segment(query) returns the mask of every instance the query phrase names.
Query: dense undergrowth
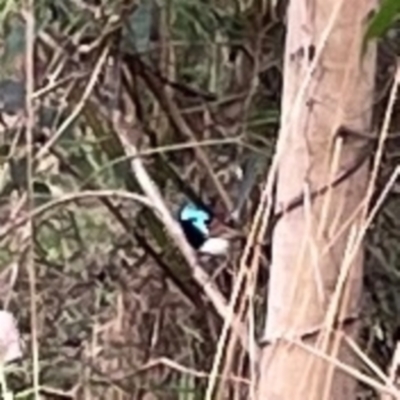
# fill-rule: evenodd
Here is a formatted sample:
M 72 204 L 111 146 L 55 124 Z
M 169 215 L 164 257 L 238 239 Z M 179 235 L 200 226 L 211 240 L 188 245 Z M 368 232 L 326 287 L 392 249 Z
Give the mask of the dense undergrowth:
M 2 102 L 1 163 L 1 230 L 2 303 L 15 314 L 26 346 L 23 360 L 10 366 L 6 378 L 18 398 L 31 398 L 33 379 L 31 329 L 38 331 L 40 378 L 44 398 L 187 399 L 201 399 L 222 323 L 197 285 L 158 220 L 143 205 L 116 197 L 89 197 L 59 203 L 59 196 L 91 190 L 139 190 L 111 121 L 116 110 L 129 117 L 148 171 L 160 188 L 171 210 L 177 210 L 182 200 L 194 193 L 224 212 L 237 198 L 237 169 L 250 157 L 257 157 L 264 173 L 272 156 L 279 122 L 284 36 L 284 1 L 277 10 L 253 6 L 241 11 L 235 1 L 167 1 L 161 9 L 155 2 L 96 2 L 38 0 L 36 4 L 34 154 L 39 154 L 30 178 L 26 173 L 27 145 L 23 135 L 26 124 L 24 109 L 24 63 L 25 35 L 21 5 L 12 1 L 1 11 L 2 55 L 0 94 Z M 400 285 L 398 233 L 400 226 L 398 194 L 392 193 L 368 237 L 362 327 L 364 345 L 370 357 L 386 368 L 394 348 L 392 334 L 399 325 Z M 26 241 L 22 228 L 8 229 L 9 220 L 29 212 L 18 206 L 32 177 L 37 213 L 34 223 L 37 318 L 30 318 L 32 297 L 26 265 Z M 380 123 L 400 37 L 395 27 L 381 43 L 377 76 L 376 124 Z M 225 295 L 230 293 L 240 242 L 227 261 L 202 260 Z M 380 178 L 383 183 L 398 161 L 398 146 L 395 137 L 388 145 Z M 264 174 L 260 176 L 246 203 L 240 234 L 246 234 L 246 219 L 252 212 Z M 269 261 L 267 253 L 260 277 L 256 311 L 262 308 Z M 245 386 L 246 364 L 238 354 L 236 378 L 232 380 L 232 390 Z M 390 131 L 400 131 L 399 121 L 394 121 Z M 9 283 L 15 267 L 19 272 L 14 282 Z M 11 90 L 6 80 L 14 80 Z M 53 139 L 54 145 L 42 152 Z

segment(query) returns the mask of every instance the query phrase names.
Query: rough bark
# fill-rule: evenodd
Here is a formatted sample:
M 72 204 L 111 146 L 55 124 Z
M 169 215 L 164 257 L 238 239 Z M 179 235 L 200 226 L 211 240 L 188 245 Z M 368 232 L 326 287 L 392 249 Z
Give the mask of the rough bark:
M 287 204 L 307 187 L 312 191 L 332 181 L 330 170 L 334 149 L 341 148 L 336 176 L 356 161 L 365 145 L 365 140 L 351 136 L 344 139 L 335 134 L 338 126 L 346 126 L 358 132 L 370 132 L 375 66 L 375 49 L 370 46 L 365 56 L 361 55 L 363 34 L 368 15 L 376 4 L 375 0 L 292 0 L 288 12 L 288 32 L 286 41 L 281 133 L 278 146 L 284 147 L 279 165 L 276 198 L 277 206 Z M 274 229 L 268 306 L 264 340 L 271 341 L 262 351 L 258 399 L 276 400 L 315 399 L 351 400 L 355 398 L 356 381 L 287 340 L 282 337 L 299 337 L 306 332 L 311 333 L 301 338 L 304 342 L 348 363 L 352 363 L 351 356 L 334 335 L 321 345 L 322 328 L 337 285 L 351 229 L 344 229 L 338 240 L 331 244 L 332 240 L 365 197 L 368 179 L 368 166 L 365 162 L 355 173 L 323 195 L 314 199 L 308 209 L 304 204 L 287 213 L 279 220 Z M 356 323 L 350 318 L 357 314 L 361 287 L 363 256 L 361 248 L 351 264 L 341 302 L 340 320 L 346 320 L 336 329 L 354 337 L 357 333 Z M 315 61 L 317 65 L 297 110 L 296 98 L 305 82 L 308 70 Z M 342 4 L 335 23 L 325 42 L 324 35 L 341 2 Z M 323 210 L 329 195 L 332 201 L 325 215 Z M 322 40 L 325 44 L 320 56 L 318 49 Z M 350 226 L 360 222 L 360 214 Z M 322 218 L 325 222 L 322 229 L 318 229 Z M 328 246 L 330 251 L 322 254 Z

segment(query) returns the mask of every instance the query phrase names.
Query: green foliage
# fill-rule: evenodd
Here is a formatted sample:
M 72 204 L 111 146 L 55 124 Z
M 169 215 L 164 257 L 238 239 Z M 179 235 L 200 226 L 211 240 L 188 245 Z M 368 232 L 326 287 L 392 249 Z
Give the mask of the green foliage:
M 172 7 L 174 11 L 175 29 L 175 38 L 178 40 L 183 40 L 191 42 L 198 40 L 204 40 L 209 42 L 213 41 L 219 27 L 217 18 L 213 11 L 213 6 L 203 1 L 191 0 L 173 0 Z
M 393 24 L 395 20 L 398 20 L 400 16 L 400 2 L 397 0 L 383 0 L 379 7 L 378 11 L 377 11 L 369 22 L 367 30 L 365 36 L 365 42 L 375 38 L 381 38 Z
M 18 9 L 18 2 L 15 0 L 2 0 L 0 3 L 0 32 L 4 33 L 2 30 L 9 17 Z
M 60 31 L 64 31 L 67 30 L 71 34 L 80 30 L 84 25 L 87 30 L 99 28 L 95 21 L 94 15 L 90 11 L 89 9 L 82 9 L 74 0 L 66 0 L 61 2 L 57 2 L 50 0 L 42 0 L 35 3 L 36 19 L 37 31 L 50 28 L 53 29 L 55 28 Z

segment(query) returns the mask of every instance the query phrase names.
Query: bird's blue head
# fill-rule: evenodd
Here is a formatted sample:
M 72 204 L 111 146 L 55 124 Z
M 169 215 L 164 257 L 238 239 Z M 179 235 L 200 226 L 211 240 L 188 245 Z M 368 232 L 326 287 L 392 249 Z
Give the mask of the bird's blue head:
M 180 208 L 178 215 L 178 219 L 188 241 L 193 248 L 201 252 L 216 255 L 225 253 L 228 247 L 228 244 L 226 240 L 221 238 L 210 238 L 210 227 L 214 217 L 211 211 L 208 210 L 203 207 L 190 203 L 186 203 Z
M 207 210 L 199 206 L 192 203 L 185 203 L 181 208 L 178 213 L 178 219 L 181 225 L 186 237 L 188 241 L 195 249 L 199 249 L 209 237 L 209 226 L 213 218 L 212 214 Z

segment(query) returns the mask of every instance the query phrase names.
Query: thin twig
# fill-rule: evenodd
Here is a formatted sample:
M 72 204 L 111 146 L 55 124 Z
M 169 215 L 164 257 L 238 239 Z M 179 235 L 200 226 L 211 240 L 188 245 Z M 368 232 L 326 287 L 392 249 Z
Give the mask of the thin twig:
M 230 367 L 230 362 L 232 362 L 235 345 L 237 338 L 235 334 L 231 335 L 227 345 L 228 326 L 231 325 L 228 315 L 224 322 L 224 328 L 219 338 L 216 352 L 205 397 L 206 400 L 211 400 L 217 381 L 219 366 L 222 362 L 224 349 L 226 348 L 227 357 L 222 373 L 224 377 L 227 374 Z M 262 29 L 259 33 L 255 42 L 255 52 L 253 68 L 251 72 L 251 76 L 249 80 L 250 86 L 248 93 L 244 100 L 241 130 L 241 134 L 247 129 L 247 118 L 249 113 L 250 105 L 256 91 L 258 81 L 257 77 L 259 72 L 259 59 L 261 52 L 261 38 L 264 33 Z M 229 316 L 233 315 L 233 305 L 235 304 L 241 288 L 245 282 L 245 275 L 253 273 L 254 267 L 249 272 L 247 264 L 241 263 L 237 281 L 238 283 L 233 290 L 232 297 L 235 301 L 230 304 L 230 312 Z M 248 345 L 250 350 L 255 350 L 249 352 L 252 367 L 251 370 L 254 371 L 258 358 L 258 347 L 255 342 L 254 335 L 250 336 Z M 243 296 L 240 304 L 238 308 L 240 310 L 237 317 L 241 319 L 245 312 L 247 300 L 247 296 Z M 236 211 L 240 212 L 240 209 L 234 210 L 232 205 L 230 205 L 230 213 Z M 255 263 L 253 265 L 257 271 L 259 263 Z M 233 320 L 233 325 L 240 322 Z M 218 398 L 220 393 L 216 394 Z M 253 171 L 254 175 L 257 172 Z
M 152 148 L 140 150 L 135 157 L 146 157 L 162 153 L 166 153 L 178 151 L 188 149 L 192 149 L 198 147 L 209 147 L 225 145 L 230 144 L 240 144 L 240 137 L 238 136 L 232 138 L 212 139 L 201 141 L 195 142 L 197 141 L 179 143 Z M 95 177 L 100 175 L 104 171 L 111 168 L 116 165 L 131 159 L 133 156 L 129 157 L 126 155 L 122 155 L 124 156 L 117 157 L 110 161 L 105 165 L 99 168 L 85 179 L 80 186 L 84 186 L 94 179 Z
M 136 201 L 140 202 L 148 207 L 152 208 L 151 202 L 144 196 L 130 192 L 114 190 L 90 190 L 86 191 L 82 191 L 63 195 L 40 206 L 33 209 L 26 215 L 24 215 L 8 224 L 0 233 L 0 241 L 6 237 L 15 229 L 25 224 L 29 219 L 32 220 L 39 217 L 45 213 L 63 204 L 76 201 L 80 199 L 102 197 L 119 198 Z
M 121 120 L 122 117 L 118 117 L 114 118 L 114 128 L 118 134 L 128 156 L 132 159 L 131 166 L 139 185 L 157 211 L 157 215 L 163 223 L 172 238 L 182 253 L 191 268 L 194 278 L 200 285 L 220 316 L 224 319 L 229 312 L 226 300 L 201 266 L 198 264 L 196 256 L 186 239 L 182 230 L 177 222 L 172 216 L 163 199 L 156 185 L 147 172 L 143 165 L 141 158 L 137 156 L 138 151 L 133 143 L 130 135 L 124 121 Z M 243 325 L 238 323 L 234 325 L 233 329 L 237 331 L 243 347 L 248 351 L 248 333 Z
M 210 373 L 195 370 L 191 368 L 186 367 L 171 360 L 165 357 L 161 357 L 148 362 L 136 371 L 135 370 L 135 374 L 146 371 L 153 368 L 163 365 L 179 372 L 190 375 L 200 378 L 208 378 Z M 220 375 L 218 377 L 219 379 L 248 385 L 251 383 L 248 379 L 239 377 L 232 376 L 226 377 Z M 126 378 L 130 376 L 131 374 L 123 377 Z
M 196 140 L 196 135 L 182 116 L 177 106 L 167 91 L 160 87 L 158 80 L 149 72 L 144 64 L 140 63 L 139 65 L 141 68 L 144 78 L 146 79 L 149 86 L 160 97 L 159 99 L 173 125 L 179 130 L 181 134 L 191 140 Z M 230 212 L 233 208 L 232 202 L 229 196 L 211 167 L 210 161 L 208 159 L 202 148 L 196 147 L 194 150 L 196 154 L 211 180 L 222 200 L 227 211 Z
M 109 45 L 105 45 L 100 56 L 99 57 L 92 74 L 80 100 L 74 109 L 61 125 L 56 132 L 46 143 L 38 152 L 35 157 L 35 161 L 41 159 L 55 143 L 59 140 L 62 135 L 70 126 L 73 122 L 79 115 L 84 107 L 87 100 L 92 92 L 95 85 L 105 62 L 109 51 Z
M 28 0 L 26 6 L 26 13 L 25 17 L 26 27 L 26 108 L 27 112 L 26 133 L 27 165 L 27 199 L 28 211 L 31 211 L 34 207 L 33 172 L 33 132 L 35 121 L 34 105 L 32 96 L 34 92 L 34 56 L 35 34 L 34 0 Z M 31 325 L 32 343 L 33 373 L 33 382 L 34 398 L 39 400 L 39 389 L 40 385 L 39 378 L 40 373 L 37 313 L 36 294 L 36 274 L 34 260 L 34 236 L 33 219 L 28 219 L 27 236 L 28 245 L 26 262 L 29 276 Z
M 394 389 L 386 386 L 382 384 L 370 377 L 360 372 L 355 368 L 348 365 L 340 361 L 336 358 L 328 355 L 312 346 L 305 343 L 296 339 L 289 340 L 289 344 L 294 344 L 313 355 L 333 365 L 338 369 L 346 373 L 350 376 L 363 383 L 383 393 L 387 393 L 391 395 L 396 399 L 400 399 L 400 391 Z

